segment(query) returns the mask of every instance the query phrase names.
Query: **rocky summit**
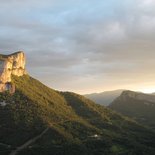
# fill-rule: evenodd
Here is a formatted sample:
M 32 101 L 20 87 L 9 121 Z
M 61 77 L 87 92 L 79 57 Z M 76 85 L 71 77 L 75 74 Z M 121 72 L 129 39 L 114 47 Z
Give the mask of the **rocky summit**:
M 26 74 L 25 65 L 25 56 L 24 52 L 20 51 L 9 55 L 6 55 L 0 54 L 0 92 L 4 92 L 4 91 L 8 90 L 13 93 L 15 91 L 15 87 L 11 82 L 11 76 L 13 75 L 20 76 L 24 76 L 22 75 Z

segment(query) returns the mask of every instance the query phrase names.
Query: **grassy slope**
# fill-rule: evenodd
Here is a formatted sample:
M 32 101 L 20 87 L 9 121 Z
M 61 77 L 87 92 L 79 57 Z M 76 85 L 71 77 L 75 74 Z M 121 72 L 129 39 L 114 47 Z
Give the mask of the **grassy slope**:
M 122 142 L 125 144 L 124 140 L 126 139 L 127 145 L 129 144 L 133 145 L 133 147 L 137 145 L 138 147 L 139 143 L 144 144 L 144 146 L 146 141 L 151 145 L 154 147 L 155 140 L 151 137 L 151 139 L 149 138 L 151 135 L 149 131 L 145 128 L 145 129 L 139 124 L 130 119 L 119 114 L 107 108 L 100 105 L 94 104 L 95 103 L 88 99 L 75 93 L 65 92 L 60 93 L 64 96 L 67 101 L 68 105 L 70 105 L 76 113 L 79 116 L 87 120 L 90 124 L 94 125 L 103 131 L 104 136 L 109 133 L 109 135 L 113 135 L 111 138 L 115 141 L 122 143 Z M 117 136 L 117 140 L 115 139 Z M 134 140 L 136 137 L 136 141 Z
M 22 144 L 27 140 L 37 135 L 48 126 L 50 129 L 43 137 L 32 145 L 30 149 L 26 149 L 20 154 L 25 155 L 39 155 L 39 154 L 43 155 L 56 154 L 60 155 L 79 154 L 99 154 L 145 154 L 149 153 L 150 155 L 154 153 L 155 143 L 154 141 L 155 135 L 151 130 L 147 129 L 128 119 L 108 109 L 98 105 L 87 99 L 82 96 L 73 93 L 65 92 L 67 93 L 58 92 L 47 87 L 38 81 L 26 75 L 22 77 L 13 77 L 13 81 L 16 86 L 16 93 L 13 95 L 6 94 L 1 94 L 0 100 L 11 104 L 4 107 L 0 107 L 0 143 L 8 144 L 11 145 L 11 149 Z M 90 137 L 90 136 L 95 134 L 100 134 L 101 138 L 97 140 Z M 0 151 L 6 150 L 5 146 L 0 145 Z
M 120 97 L 113 101 L 113 102 L 109 107 L 114 110 L 121 113 L 122 114 L 126 116 L 130 117 L 134 119 L 138 122 L 144 125 L 146 125 L 150 127 L 155 129 L 155 103 L 152 103 L 148 101 L 142 100 L 138 100 L 133 98 L 127 97 L 125 100 L 121 98 L 121 95 Z
M 13 96 L 7 93 L 0 94 L 0 101 L 4 101 L 9 104 L 7 106 L 3 107 L 0 106 L 0 143 L 8 144 L 14 147 L 18 146 L 22 144 L 27 140 L 39 134 L 42 130 L 48 126 L 53 126 L 52 129 L 53 130 L 61 135 L 62 139 L 66 139 L 66 141 L 73 141 L 73 136 L 62 127 L 63 122 L 67 122 L 73 121 L 79 123 L 91 132 L 95 131 L 90 125 L 80 118 L 73 112 L 71 108 L 67 106 L 65 99 L 58 93 L 42 84 L 38 81 L 28 76 L 24 76 L 19 78 L 14 76 L 13 81 L 16 86 L 16 92 Z

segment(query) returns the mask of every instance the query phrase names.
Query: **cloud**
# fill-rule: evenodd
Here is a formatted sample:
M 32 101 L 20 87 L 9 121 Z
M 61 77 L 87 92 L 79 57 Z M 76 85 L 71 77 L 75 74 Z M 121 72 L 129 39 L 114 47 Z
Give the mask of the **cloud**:
M 151 0 L 117 0 L 117 4 L 115 0 L 106 0 L 102 1 L 88 0 L 84 1 L 80 0 L 69 0 L 65 1 L 59 0 L 47 0 L 43 1 L 31 0 L 24 1 L 16 0 L 6 0 L 0 2 L 1 7 L 0 14 L 0 47 L 2 52 L 6 54 L 19 50 L 24 50 L 27 56 L 27 68 L 30 73 L 31 74 L 45 83 L 57 89 L 70 90 L 84 93 L 96 91 L 102 91 L 107 89 L 128 88 L 136 89 L 144 83 L 154 83 L 155 74 L 153 70 L 155 66 L 154 59 L 155 57 L 154 46 L 155 38 L 155 3 Z

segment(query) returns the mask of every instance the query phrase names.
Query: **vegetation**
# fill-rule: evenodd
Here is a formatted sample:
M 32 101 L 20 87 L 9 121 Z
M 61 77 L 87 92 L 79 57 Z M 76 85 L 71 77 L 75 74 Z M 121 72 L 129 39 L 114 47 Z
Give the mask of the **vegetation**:
M 155 129 L 155 103 L 153 102 L 147 101 L 147 99 L 145 100 L 139 100 L 135 98 L 130 98 L 132 97 L 126 96 L 123 100 L 123 98 L 121 95 L 118 99 L 114 100 L 114 101 L 109 107 L 114 110 L 121 113 L 122 114 L 131 118 L 140 123 L 144 125 L 153 128 L 151 129 Z M 147 93 L 146 96 L 148 96 Z M 136 92 L 135 93 L 136 95 Z
M 0 94 L 0 102 L 5 102 L 7 106 L 0 106 L 0 154 L 9 154 L 9 152 L 37 135 L 47 128 L 50 128 L 42 137 L 20 152 L 18 153 L 21 155 L 74 155 L 124 155 L 128 154 L 132 155 L 147 154 L 151 155 L 155 154 L 155 133 L 151 130 L 140 125 L 134 121 L 119 114 L 105 107 L 98 105 L 82 96 L 74 93 L 66 92 L 59 92 L 47 87 L 38 81 L 27 75 L 20 77 L 13 76 L 12 81 L 16 87 L 16 92 L 12 95 L 7 92 Z

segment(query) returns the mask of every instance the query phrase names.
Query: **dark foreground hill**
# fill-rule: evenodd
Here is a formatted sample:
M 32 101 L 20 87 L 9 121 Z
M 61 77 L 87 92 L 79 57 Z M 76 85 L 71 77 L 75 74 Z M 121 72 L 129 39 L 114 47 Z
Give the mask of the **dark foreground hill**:
M 47 87 L 38 81 L 27 75 L 20 77 L 12 76 L 12 81 L 16 87 L 16 92 L 12 95 L 6 92 L 0 94 L 0 155 L 43 155 L 116 155 L 155 155 L 155 133 L 150 129 L 146 128 L 132 120 L 114 112 L 111 110 L 102 106 L 98 105 L 82 96 L 74 93 L 66 92 L 59 92 Z
M 146 125 L 150 127 L 155 129 L 155 95 L 141 93 L 130 91 L 124 91 L 117 99 L 113 101 L 111 105 L 109 107 L 114 110 L 123 114 L 131 118 L 144 125 Z

